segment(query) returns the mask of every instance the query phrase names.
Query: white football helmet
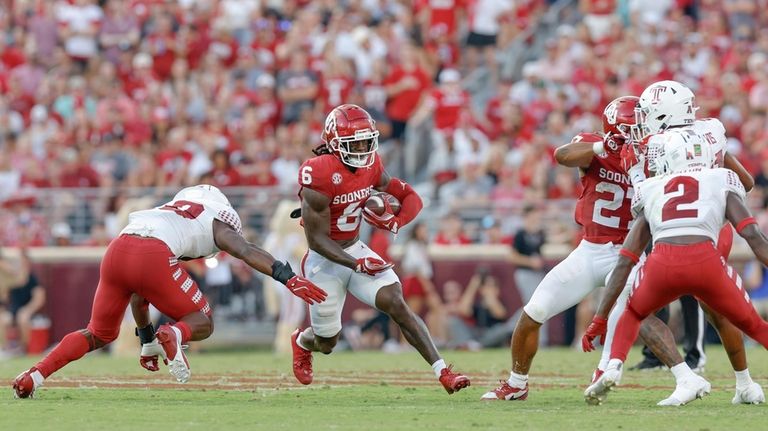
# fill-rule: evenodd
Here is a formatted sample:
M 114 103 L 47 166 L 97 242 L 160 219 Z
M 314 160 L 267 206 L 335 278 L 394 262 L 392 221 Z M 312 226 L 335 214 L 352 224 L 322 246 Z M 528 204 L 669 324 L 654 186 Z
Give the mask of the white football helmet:
M 657 175 L 663 175 L 692 170 L 710 169 L 713 165 L 714 159 L 711 145 L 700 136 L 689 130 L 680 130 L 659 135 L 659 139 L 652 139 L 648 145 L 648 168 Z
M 694 94 L 688 87 L 677 81 L 666 80 L 654 83 L 648 86 L 641 95 L 635 112 L 636 120 L 636 125 L 632 127 L 632 140 L 641 141 L 647 136 L 661 132 L 672 126 L 681 126 L 693 124 L 695 120 L 695 112 L 698 108 L 694 106 Z
M 202 184 L 185 188 L 180 191 L 174 196 L 173 201 L 184 200 L 190 200 L 194 201 L 205 200 L 219 203 L 231 207 L 231 205 L 227 197 L 216 187 L 211 185 Z

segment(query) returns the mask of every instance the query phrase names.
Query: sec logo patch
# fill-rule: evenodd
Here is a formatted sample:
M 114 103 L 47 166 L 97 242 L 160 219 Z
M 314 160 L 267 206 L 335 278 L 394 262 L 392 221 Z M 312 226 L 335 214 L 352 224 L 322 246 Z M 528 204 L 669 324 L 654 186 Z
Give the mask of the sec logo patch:
M 341 184 L 342 180 L 342 177 L 340 173 L 336 172 L 332 174 L 332 179 L 331 177 L 332 182 L 334 185 L 338 185 Z

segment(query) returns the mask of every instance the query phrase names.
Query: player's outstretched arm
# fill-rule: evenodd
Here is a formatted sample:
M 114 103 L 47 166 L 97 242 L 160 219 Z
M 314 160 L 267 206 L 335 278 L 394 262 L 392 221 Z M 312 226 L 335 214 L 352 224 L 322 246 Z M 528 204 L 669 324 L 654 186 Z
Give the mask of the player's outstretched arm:
M 582 347 L 585 352 L 594 350 L 594 340 L 600 336 L 603 343 L 607 332 L 607 317 L 624 287 L 633 267 L 639 261 L 639 257 L 651 239 L 650 229 L 644 215 L 640 214 L 635 220 L 633 226 L 625 240 L 616 266 L 612 272 L 606 287 L 606 291 L 599 305 L 596 313 L 582 338 Z
M 735 227 L 737 232 L 744 238 L 758 259 L 764 265 L 768 266 L 768 240 L 759 227 L 743 199 L 735 193 L 729 192 L 726 202 L 726 217 Z
M 303 277 L 296 275 L 288 263 L 284 263 L 276 260 L 266 251 L 247 241 L 229 225 L 219 220 L 213 220 L 213 227 L 214 240 L 219 249 L 243 261 L 251 267 L 285 285 L 294 294 L 310 304 L 323 302 L 327 296 L 327 293 Z
M 303 188 L 301 192 L 302 201 L 301 214 L 303 219 L 305 232 L 309 248 L 326 258 L 334 262 L 349 268 L 356 269 L 357 265 L 356 259 L 344 251 L 340 245 L 330 238 L 329 231 L 331 225 L 330 214 L 330 198 L 324 194 L 308 188 Z
M 595 143 L 575 139 L 581 137 L 578 135 L 569 143 L 558 147 L 555 151 L 554 156 L 558 164 L 568 167 L 577 167 L 587 169 L 596 153 L 594 149 Z
M 736 173 L 740 181 L 746 190 L 747 191 L 751 191 L 755 184 L 754 178 L 746 169 L 739 161 L 739 160 L 729 153 L 726 152 L 724 157 L 723 164 L 723 168 L 729 169 Z

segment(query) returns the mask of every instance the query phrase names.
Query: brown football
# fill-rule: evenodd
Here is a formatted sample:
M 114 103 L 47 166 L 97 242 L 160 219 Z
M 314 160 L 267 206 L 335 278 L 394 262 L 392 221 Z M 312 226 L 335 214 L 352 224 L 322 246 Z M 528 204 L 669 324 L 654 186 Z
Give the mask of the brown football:
M 382 192 L 375 192 L 365 201 L 365 207 L 375 214 L 378 215 L 383 215 L 385 210 L 384 203 L 385 198 L 389 203 L 394 215 L 396 215 L 400 212 L 401 205 L 398 199 L 388 193 Z

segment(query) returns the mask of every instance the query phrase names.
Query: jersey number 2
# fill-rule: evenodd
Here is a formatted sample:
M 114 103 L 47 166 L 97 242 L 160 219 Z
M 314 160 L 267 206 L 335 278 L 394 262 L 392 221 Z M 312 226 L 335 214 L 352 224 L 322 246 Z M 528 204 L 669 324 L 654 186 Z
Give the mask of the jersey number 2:
M 679 206 L 685 204 L 691 204 L 697 201 L 699 197 L 699 184 L 696 179 L 688 176 L 682 176 L 674 178 L 665 185 L 664 191 L 665 195 L 674 195 L 664 205 L 662 209 L 662 222 L 670 220 L 685 218 L 694 218 L 698 216 L 698 209 L 694 208 L 684 209 L 680 209 Z
M 160 207 L 161 210 L 173 211 L 177 214 L 185 218 L 190 219 L 194 219 L 198 217 L 204 210 L 203 205 L 193 202 L 181 200 Z

